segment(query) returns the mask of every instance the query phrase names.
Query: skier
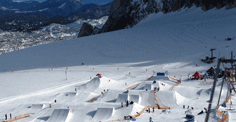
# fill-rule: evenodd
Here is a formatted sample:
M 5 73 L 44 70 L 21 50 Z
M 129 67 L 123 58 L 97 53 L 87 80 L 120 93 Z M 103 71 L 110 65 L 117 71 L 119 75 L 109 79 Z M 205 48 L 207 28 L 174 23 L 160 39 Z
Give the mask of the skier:
M 192 110 L 195 108 L 191 107 Z
M 183 109 L 185 109 L 185 105 L 183 105 Z
M 12 119 L 12 116 L 10 112 L 10 119 Z
M 128 103 L 129 104 L 127 99 L 126 103 L 126 107 L 128 107 Z
M 150 113 L 150 108 L 148 108 L 148 112 Z
M 121 107 L 123 107 L 123 102 L 121 102 Z
M 7 114 L 5 114 L 5 120 L 7 120 Z
M 56 99 L 54 101 L 56 104 Z
M 154 106 L 153 108 L 153 114 L 154 112 Z
M 189 106 L 186 108 L 189 109 Z

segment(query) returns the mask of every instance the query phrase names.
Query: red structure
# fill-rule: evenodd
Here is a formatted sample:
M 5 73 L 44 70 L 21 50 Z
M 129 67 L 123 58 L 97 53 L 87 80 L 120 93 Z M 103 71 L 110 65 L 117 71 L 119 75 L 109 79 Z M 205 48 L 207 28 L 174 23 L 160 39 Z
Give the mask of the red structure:
M 100 78 L 102 78 L 101 74 L 98 73 L 96 76 Z
M 201 75 L 196 71 L 194 75 L 192 75 L 193 79 L 197 79 L 197 80 L 203 77 L 201 76 L 203 75 Z

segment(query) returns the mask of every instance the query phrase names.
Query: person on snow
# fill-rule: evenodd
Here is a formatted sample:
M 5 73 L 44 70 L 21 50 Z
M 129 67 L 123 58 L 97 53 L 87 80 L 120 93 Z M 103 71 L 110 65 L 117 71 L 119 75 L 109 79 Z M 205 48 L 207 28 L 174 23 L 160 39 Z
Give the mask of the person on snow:
M 195 108 L 191 107 L 192 110 Z
M 128 103 L 129 104 L 127 99 L 126 103 L 126 107 L 128 107 Z
M 7 120 L 7 114 L 5 114 L 5 120 Z
M 123 102 L 121 102 L 121 107 L 123 107 Z
M 10 112 L 10 119 L 12 119 L 12 116 Z
M 77 91 L 76 87 L 75 90 L 76 91 Z
M 189 109 L 189 106 L 186 108 Z
M 185 109 L 185 105 L 183 105 L 183 109 Z
M 148 108 L 148 112 L 150 113 L 150 108 Z
M 152 117 L 150 117 L 149 120 L 149 122 L 152 122 Z
M 153 114 L 154 112 L 154 106 L 153 108 Z
M 207 110 L 204 106 L 205 113 L 207 113 Z
M 56 104 L 56 99 L 54 101 Z
M 203 114 L 203 110 L 200 110 L 202 111 L 198 113 L 198 115 Z

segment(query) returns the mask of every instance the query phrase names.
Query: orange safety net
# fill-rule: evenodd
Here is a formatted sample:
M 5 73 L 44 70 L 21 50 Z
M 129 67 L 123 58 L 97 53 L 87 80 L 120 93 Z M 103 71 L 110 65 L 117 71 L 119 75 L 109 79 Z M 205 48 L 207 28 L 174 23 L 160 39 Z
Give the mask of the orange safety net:
M 135 84 L 126 88 L 126 90 L 128 90 L 132 88 L 133 88 L 139 84 L 138 82 L 137 84 Z
M 88 101 L 90 102 L 94 102 L 94 99 L 100 96 L 101 94 L 94 97 L 90 100 Z
M 222 113 L 221 111 L 217 109 L 216 113 L 218 114 L 216 115 L 223 116 L 222 120 L 217 121 L 219 122 L 226 122 L 227 120 L 227 115 Z
M 168 76 L 171 80 L 178 81 L 178 80 L 169 76 Z
M 180 83 L 176 84 L 171 88 L 171 92 L 175 87 L 180 85 Z
M 22 119 L 34 114 L 35 113 L 28 113 L 26 114 L 25 114 L 18 116 L 15 117 L 5 121 L 3 122 L 14 122 L 14 121 Z
M 213 82 L 203 82 L 205 83 L 201 83 L 201 85 L 208 84 L 213 84 Z

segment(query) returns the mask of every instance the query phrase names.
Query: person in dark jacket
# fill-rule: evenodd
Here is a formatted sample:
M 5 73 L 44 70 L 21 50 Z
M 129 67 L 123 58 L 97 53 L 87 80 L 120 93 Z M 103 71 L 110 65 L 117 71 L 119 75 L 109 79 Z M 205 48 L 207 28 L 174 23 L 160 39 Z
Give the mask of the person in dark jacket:
M 129 104 L 127 99 L 126 103 L 126 107 L 128 107 L 128 103 Z
M 7 114 L 5 114 L 5 120 L 7 120 Z

